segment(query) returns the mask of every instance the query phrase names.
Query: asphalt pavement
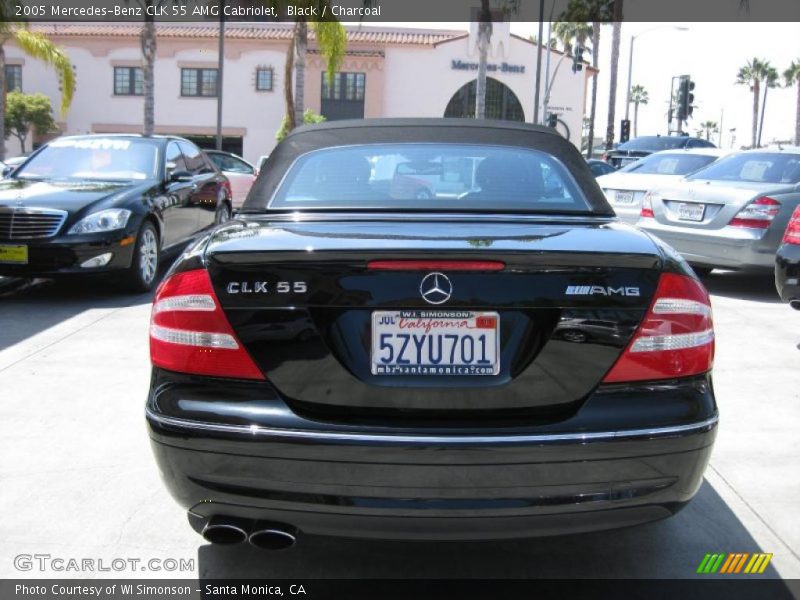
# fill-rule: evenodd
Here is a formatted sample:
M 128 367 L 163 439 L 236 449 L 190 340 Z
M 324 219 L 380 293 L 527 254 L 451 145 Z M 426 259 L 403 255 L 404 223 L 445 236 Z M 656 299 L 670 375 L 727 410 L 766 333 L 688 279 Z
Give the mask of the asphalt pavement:
M 207 545 L 188 525 L 183 512 L 166 493 L 151 455 L 143 413 L 149 378 L 147 334 L 151 295 L 126 295 L 103 283 L 33 282 L 0 294 L 0 577 L 252 577 L 256 578 L 373 577 L 613 577 L 690 578 L 707 552 L 766 552 L 775 555 L 765 577 L 800 578 L 800 468 L 797 427 L 800 422 L 800 314 L 778 302 L 771 277 L 716 273 L 704 279 L 712 294 L 717 336 L 715 386 L 722 422 L 706 479 L 696 499 L 683 511 L 669 520 L 633 528 L 583 535 L 498 542 L 442 543 L 364 541 L 305 537 L 291 550 L 273 554 L 246 546 L 220 547 Z M 39 554 L 56 558 L 95 559 L 95 570 L 73 573 L 31 567 L 18 556 Z M 190 568 L 184 572 L 142 571 L 140 567 L 108 571 L 96 570 L 119 559 L 188 561 Z

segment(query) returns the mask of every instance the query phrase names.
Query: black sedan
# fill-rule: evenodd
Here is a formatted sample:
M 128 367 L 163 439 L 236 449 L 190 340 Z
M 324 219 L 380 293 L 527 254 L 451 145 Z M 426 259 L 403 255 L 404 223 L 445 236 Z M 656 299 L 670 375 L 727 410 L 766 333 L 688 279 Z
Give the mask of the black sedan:
M 616 528 L 674 515 L 697 493 L 715 439 L 718 416 L 711 380 L 714 338 L 708 294 L 685 261 L 660 241 L 618 221 L 578 150 L 552 130 L 532 125 L 468 120 L 400 120 L 336 121 L 297 129 L 275 148 L 238 218 L 206 235 L 174 265 L 155 295 L 150 332 L 152 376 L 146 411 L 154 453 L 169 491 L 188 512 L 192 525 L 211 543 L 249 543 L 262 548 L 286 548 L 302 533 L 367 538 L 446 539 L 507 538 Z M 431 164 L 469 191 L 423 198 L 392 181 L 402 164 Z
M 667 150 L 703 148 L 717 148 L 714 144 L 706 140 L 685 136 L 657 136 L 641 136 L 620 144 L 615 148 L 605 153 L 602 158 L 616 169 L 636 161 L 641 158 L 656 152 Z
M 777 251 L 775 265 L 775 278 L 777 290 L 783 301 L 788 302 L 792 308 L 800 310 L 800 205 L 794 210 L 784 234 L 782 244 Z
M 195 145 L 181 138 L 126 135 L 89 135 L 59 138 L 39 149 L 6 179 L 0 181 L 0 275 L 16 277 L 53 277 L 103 274 L 121 276 L 128 288 L 144 292 L 153 286 L 162 253 L 180 248 L 202 230 L 230 218 L 231 210 L 229 183 Z

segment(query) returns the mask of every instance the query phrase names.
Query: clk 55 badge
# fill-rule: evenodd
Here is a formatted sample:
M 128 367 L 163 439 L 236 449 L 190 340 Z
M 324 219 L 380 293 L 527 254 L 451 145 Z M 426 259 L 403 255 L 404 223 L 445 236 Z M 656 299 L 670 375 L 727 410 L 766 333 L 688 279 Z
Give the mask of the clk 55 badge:
M 276 293 L 291 293 L 302 294 L 307 292 L 307 284 L 303 281 L 296 281 L 292 282 L 284 281 L 280 281 L 271 286 L 265 281 L 257 281 L 253 282 L 243 281 L 234 281 L 228 283 L 226 290 L 228 294 L 258 294 L 275 292 Z

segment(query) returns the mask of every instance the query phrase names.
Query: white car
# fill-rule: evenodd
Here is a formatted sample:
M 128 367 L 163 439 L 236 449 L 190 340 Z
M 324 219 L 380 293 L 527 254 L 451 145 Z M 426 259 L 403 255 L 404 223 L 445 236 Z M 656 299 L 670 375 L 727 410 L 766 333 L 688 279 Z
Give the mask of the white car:
M 601 176 L 596 179 L 619 218 L 634 225 L 639 219 L 642 201 L 646 192 L 677 181 L 686 175 L 710 164 L 725 154 L 723 150 L 711 148 L 697 148 L 693 149 L 665 150 L 651 154 L 623 167 L 614 173 Z
M 211 160 L 229 180 L 231 186 L 232 196 L 232 209 L 237 212 L 242 206 L 258 174 L 258 169 L 250 163 L 242 158 L 232 153 L 216 150 L 205 150 L 205 152 Z

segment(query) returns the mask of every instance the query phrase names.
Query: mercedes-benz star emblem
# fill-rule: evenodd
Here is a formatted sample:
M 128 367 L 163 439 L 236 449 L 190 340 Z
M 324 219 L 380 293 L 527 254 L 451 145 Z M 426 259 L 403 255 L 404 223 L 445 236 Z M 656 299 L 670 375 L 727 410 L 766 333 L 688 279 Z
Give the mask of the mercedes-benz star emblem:
M 429 303 L 436 305 L 441 304 L 450 299 L 453 291 L 453 287 L 449 278 L 444 274 L 437 272 L 431 272 L 422 279 L 420 286 L 420 292 L 424 300 Z

